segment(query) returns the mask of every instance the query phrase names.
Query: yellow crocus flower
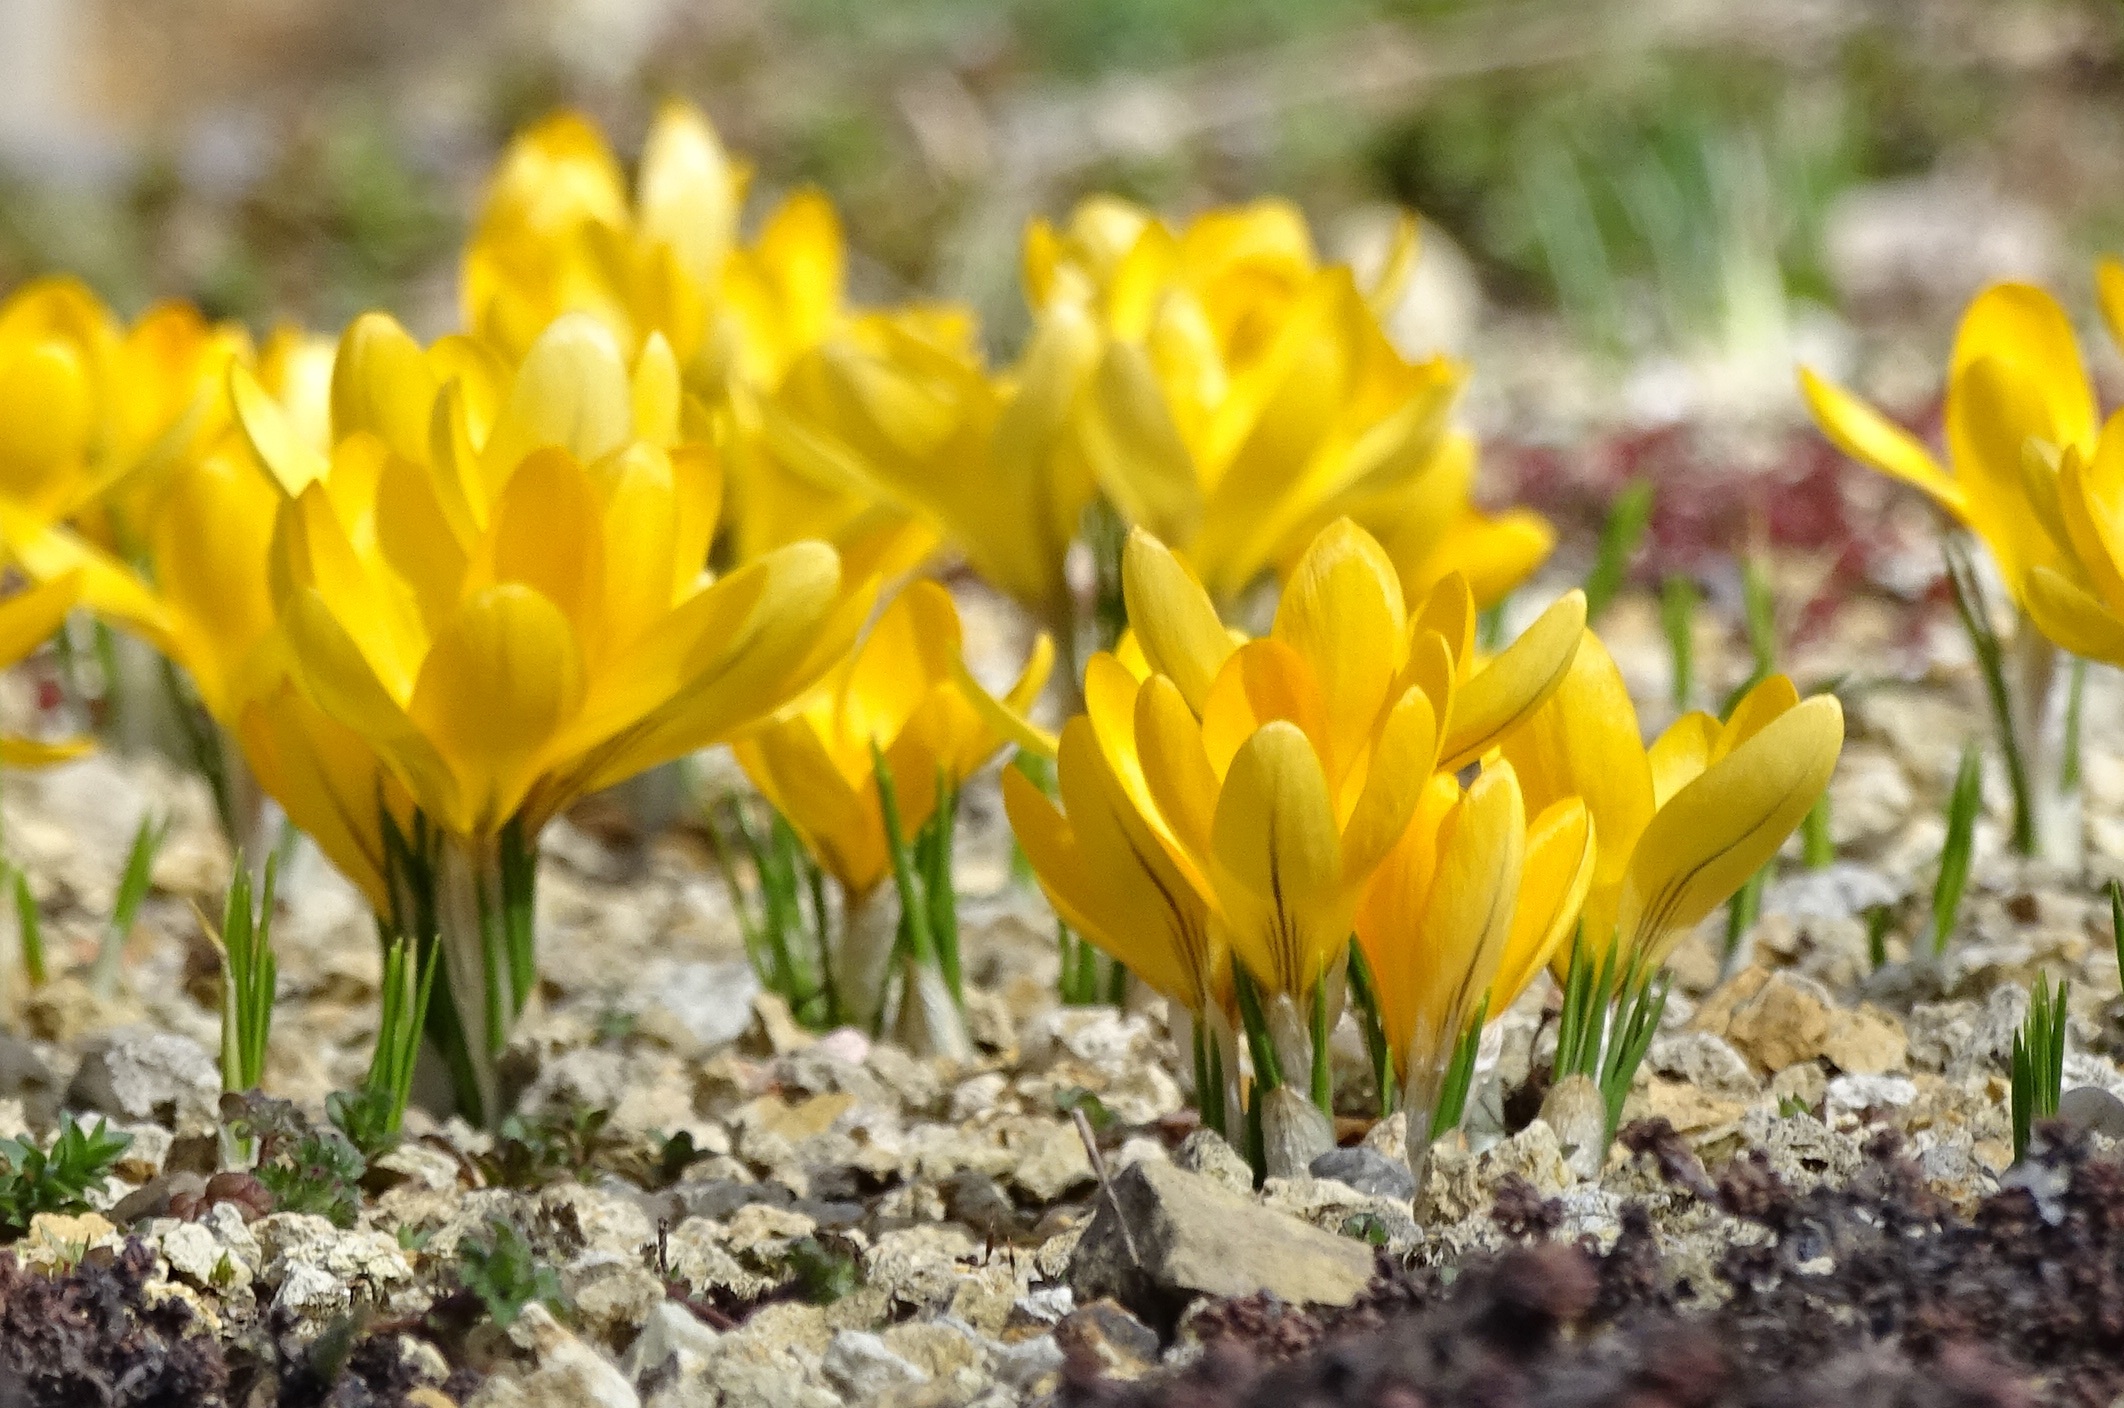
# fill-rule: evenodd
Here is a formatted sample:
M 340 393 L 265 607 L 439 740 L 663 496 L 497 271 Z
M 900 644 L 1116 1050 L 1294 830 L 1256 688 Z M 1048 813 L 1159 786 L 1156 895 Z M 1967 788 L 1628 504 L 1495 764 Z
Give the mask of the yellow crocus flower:
M 1477 761 L 1562 680 L 1583 627 L 1583 597 L 1574 592 L 1561 599 L 1509 649 L 1483 665 L 1474 661 L 1466 584 L 1450 579 L 1411 618 L 1392 565 L 1370 535 L 1346 520 L 1323 529 L 1297 565 L 1266 638 L 1239 643 L 1219 624 L 1207 592 L 1175 554 L 1138 529 L 1124 556 L 1124 588 L 1149 677 L 1139 685 L 1114 656 L 1095 657 L 1086 679 L 1087 709 L 1120 777 L 1141 780 L 1143 811 L 1161 817 L 1216 893 L 1230 946 L 1269 993 L 1302 999 L 1342 950 L 1361 888 L 1399 835 L 1431 775 Z
M 861 605 L 842 600 L 837 555 L 821 543 L 792 544 L 713 582 L 701 571 L 715 518 L 717 467 L 704 447 L 663 444 L 672 423 L 669 353 L 652 337 L 631 372 L 604 326 L 581 314 L 558 319 L 495 394 L 490 426 L 468 375 L 430 394 L 431 363 L 410 359 L 358 398 L 335 378 L 335 445 L 328 465 L 288 449 L 259 404 L 237 403 L 255 447 L 288 492 L 276 525 L 273 569 L 296 672 L 319 707 L 373 744 L 425 813 L 457 837 L 490 837 L 514 818 L 530 832 L 571 799 L 749 727 L 816 680 L 844 646 Z M 425 400 L 436 405 L 435 462 L 422 464 L 398 452 L 402 411 Z
M 1516 773 L 1500 759 L 1487 764 L 1467 789 L 1450 773 L 1431 777 L 1405 829 L 1375 872 L 1356 911 L 1355 930 L 1375 976 L 1381 1017 L 1410 1113 L 1412 1148 L 1428 1138 L 1429 1122 L 1455 1046 L 1480 1009 L 1500 1016 L 1550 961 L 1576 922 L 1594 874 L 1595 838 L 1590 813 L 1577 797 L 1551 802 L 1530 824 Z
M 659 336 L 674 356 L 690 405 L 688 438 L 714 439 L 723 452 L 729 484 L 730 556 L 742 563 L 784 544 L 814 537 L 907 562 L 929 551 L 932 536 L 894 505 L 819 468 L 770 423 L 778 413 L 768 405 L 800 357 L 846 337 L 878 356 L 894 333 L 970 346 L 973 326 L 964 311 L 945 307 L 855 311 L 845 301 L 845 255 L 839 222 L 829 202 L 815 191 L 797 191 L 766 218 L 751 244 L 740 242 L 737 223 L 747 180 L 698 109 L 672 102 L 660 111 L 647 138 L 633 195 L 600 132 L 579 114 L 563 113 L 540 122 L 513 142 L 490 183 L 481 216 L 463 257 L 462 294 L 467 325 L 510 357 L 521 356 L 555 317 L 567 312 L 589 313 L 607 326 L 630 358 Z
M 1847 391 L 1803 367 L 1801 385 L 1816 422 L 1839 449 L 1882 472 L 1919 487 L 1985 543 L 2017 603 L 2029 607 L 2029 574 L 2039 568 L 2069 574 L 2067 537 L 2060 519 L 2063 467 L 2070 458 L 2085 468 L 2095 457 L 2100 418 L 2069 319 L 2053 299 L 2038 287 L 2009 283 L 1989 287 L 1972 302 L 1958 329 L 1948 370 L 1944 420 L 1948 465 L 1944 468 L 1920 440 Z
M 1004 746 L 1025 736 L 1014 716 L 1028 709 L 1045 683 L 1054 658 L 1050 640 L 1041 636 L 1020 676 L 998 702 L 971 680 L 962 657 L 960 617 L 948 591 L 934 582 L 917 581 L 899 593 L 880 615 L 852 655 L 795 709 L 736 743 L 735 753 L 749 776 L 841 886 L 853 908 L 889 875 L 890 863 L 871 749 L 878 749 L 892 779 L 904 834 L 911 838 L 934 814 L 940 782 L 954 792 Z
M 1621 674 L 1597 636 L 1587 631 L 1559 688 L 1528 721 L 1505 737 L 1500 752 L 1514 767 L 1529 807 L 1546 808 L 1570 797 L 1581 798 L 1595 823 L 1596 859 L 1584 910 L 1585 941 L 1596 948 L 1616 942 L 1649 973 L 1659 967 L 1675 944 L 1769 861 L 1827 788 L 1844 738 L 1842 710 L 1833 694 L 1801 699 L 1788 677 L 1771 675 L 1742 698 L 1724 723 L 1701 711 L 1682 716 L 1647 749 Z

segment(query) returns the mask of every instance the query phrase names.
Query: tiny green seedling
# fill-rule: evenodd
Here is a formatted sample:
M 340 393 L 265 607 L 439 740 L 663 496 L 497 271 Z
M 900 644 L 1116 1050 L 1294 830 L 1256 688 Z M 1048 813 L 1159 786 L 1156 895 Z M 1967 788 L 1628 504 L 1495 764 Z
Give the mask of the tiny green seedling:
M 48 968 L 41 924 L 41 915 L 25 874 L 19 867 L 9 866 L 13 901 L 16 913 L 23 971 L 28 984 L 34 989 L 43 986 L 48 980 Z
M 1931 955 L 1936 959 L 1943 955 L 1957 923 L 1971 865 L 1975 823 L 1981 807 L 1981 761 L 1977 748 L 1972 744 L 1964 749 L 1949 802 L 1946 833 L 1933 894 L 1930 940 Z
M 2030 995 L 2026 1019 L 2014 1038 L 2011 1061 L 2011 1092 L 2014 1159 L 2019 1164 L 2028 1153 L 2035 1121 L 2056 1117 L 2061 1092 L 2063 1057 L 2068 1023 L 2067 1002 L 2069 983 L 2061 980 L 2053 990 L 2046 975 L 2039 974 Z
M 437 965 L 432 956 L 426 964 L 419 963 L 404 940 L 398 940 L 386 950 L 381 997 L 381 1020 L 372 1059 L 361 1089 L 353 1092 L 336 1092 L 326 1100 L 330 1120 L 362 1154 L 372 1157 L 397 1144 L 408 1104 Z
M 24 1139 L 0 1140 L 0 1242 L 15 1240 L 25 1233 L 34 1217 L 44 1213 L 76 1213 L 88 1210 L 87 1193 L 101 1186 L 131 1143 L 131 1135 L 110 1132 L 100 1119 L 93 1129 L 84 1129 L 69 1115 L 62 1115 L 59 1132 L 47 1151 Z
M 1467 1026 L 1456 1041 L 1431 1117 L 1430 1137 L 1433 1141 L 1462 1124 L 1480 1050 L 1482 1032 L 1487 1019 L 1490 999 L 1487 992 L 1479 1003 Z
M 559 1311 L 566 1303 L 556 1270 L 538 1259 L 527 1238 L 514 1224 L 498 1217 L 490 1222 L 486 1237 L 469 1237 L 460 1245 L 458 1271 L 459 1282 L 483 1303 L 493 1324 L 503 1329 L 513 1324 L 530 1304 L 539 1303 Z

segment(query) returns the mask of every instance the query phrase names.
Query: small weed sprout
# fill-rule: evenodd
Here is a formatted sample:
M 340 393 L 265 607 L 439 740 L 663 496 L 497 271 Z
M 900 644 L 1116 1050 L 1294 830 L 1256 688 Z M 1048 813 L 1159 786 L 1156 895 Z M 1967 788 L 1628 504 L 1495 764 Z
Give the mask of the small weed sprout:
M 132 841 L 110 915 L 104 929 L 89 980 L 96 995 L 107 1000 L 117 995 L 124 944 L 129 936 L 149 890 L 154 861 L 170 830 L 169 818 L 143 817 Z
M 87 1193 L 101 1186 L 131 1142 L 131 1135 L 111 1132 L 101 1119 L 93 1129 L 84 1129 L 69 1115 L 63 1115 L 58 1135 L 47 1151 L 24 1139 L 0 1140 L 0 1241 L 12 1241 L 25 1234 L 32 1219 L 42 1213 L 74 1213 L 88 1211 Z
M 237 853 L 217 942 L 224 962 L 221 1022 L 221 1060 L 224 1091 L 239 1092 L 261 1086 L 273 1013 L 277 976 L 277 963 L 270 940 L 275 901 L 277 858 L 267 857 L 257 907 L 253 908 L 250 876 L 241 854 Z
M 356 1148 L 371 1157 L 397 1144 L 410 1095 L 437 964 L 432 958 L 422 966 L 404 940 L 393 941 L 385 952 L 379 1031 L 368 1073 L 358 1091 L 333 1093 L 327 1100 L 328 1117 Z
M 1599 539 L 1595 562 L 1584 581 L 1587 624 L 1596 622 L 1625 584 L 1629 567 L 1650 521 L 1655 501 L 1655 488 L 1650 480 L 1636 480 L 1625 486 L 1613 499 Z
M 486 1237 L 468 1237 L 459 1250 L 458 1278 L 463 1287 L 482 1301 L 493 1324 L 504 1329 L 513 1324 L 530 1304 L 537 1303 L 559 1312 L 565 1308 L 565 1299 L 556 1270 L 538 1260 L 527 1238 L 513 1223 L 497 1218 L 490 1222 Z

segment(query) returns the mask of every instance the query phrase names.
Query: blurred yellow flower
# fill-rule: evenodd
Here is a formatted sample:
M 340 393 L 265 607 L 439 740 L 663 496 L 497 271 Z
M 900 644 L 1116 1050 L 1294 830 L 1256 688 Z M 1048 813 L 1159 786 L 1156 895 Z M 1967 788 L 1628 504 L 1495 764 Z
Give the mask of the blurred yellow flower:
M 556 316 L 588 312 L 608 327 L 631 359 L 656 335 L 670 347 L 689 400 L 687 439 L 712 439 L 723 452 L 729 482 L 731 558 L 741 563 L 788 543 L 815 536 L 845 547 L 867 541 L 870 554 L 910 561 L 928 551 L 932 538 L 900 509 L 819 466 L 803 453 L 804 429 L 776 432 L 770 401 L 800 356 L 847 337 L 884 356 L 898 333 L 951 345 L 971 344 L 971 321 L 959 309 L 926 307 L 858 312 L 845 304 L 845 257 L 839 223 L 828 201 L 813 190 L 794 193 L 766 218 L 752 244 L 741 244 L 737 228 L 747 179 L 698 110 L 676 102 L 663 107 L 650 131 L 631 200 L 618 163 L 595 127 L 577 113 L 558 113 L 515 140 L 493 177 L 463 263 L 462 294 L 467 325 L 511 357 L 520 356 Z
M 1647 749 L 1621 674 L 1597 636 L 1587 631 L 1563 683 L 1531 719 L 1505 737 L 1501 752 L 1514 766 L 1528 807 L 1545 809 L 1567 798 L 1580 798 L 1593 818 L 1596 858 L 1584 912 L 1585 943 L 1597 953 L 1613 942 L 1652 973 L 1680 939 L 1769 861 L 1827 788 L 1844 737 L 1841 706 L 1832 694 L 1801 700 L 1788 677 L 1771 675 L 1742 698 L 1724 723 L 1701 711 L 1682 716 Z
M 1035 221 L 1026 240 L 1026 289 L 1043 334 L 1070 345 L 1070 355 L 1028 355 L 1019 372 L 1020 394 L 1067 408 L 1071 431 L 1062 453 L 1082 461 L 1074 473 L 1052 475 L 1057 487 L 1104 494 L 1129 522 L 1145 527 L 1184 554 L 1215 598 L 1228 601 L 1270 566 L 1287 570 L 1322 526 L 1350 515 L 1380 539 L 1413 600 L 1455 571 L 1466 578 L 1485 607 L 1531 573 L 1553 546 L 1553 532 L 1538 516 L 1520 511 L 1489 518 L 1470 506 L 1473 442 L 1450 427 L 1450 411 L 1464 373 L 1445 357 L 1410 363 L 1386 339 L 1380 317 L 1399 295 L 1415 256 L 1414 222 L 1403 220 L 1378 280 L 1362 290 L 1348 268 L 1320 263 L 1301 213 L 1282 201 L 1207 211 L 1176 231 L 1126 203 L 1097 197 L 1080 206 L 1063 232 Z
M 2100 417 L 2068 317 L 2047 293 L 2027 284 L 2000 284 L 1981 292 L 1965 313 L 1956 337 L 1947 376 L 1944 432 L 1950 467 L 1943 467 L 1917 438 L 1842 388 L 1802 367 L 1801 386 L 1814 417 L 1828 438 L 1850 456 L 1923 490 L 1987 545 L 2015 602 L 2031 609 L 2029 576 L 2038 569 L 2067 574 L 2070 543 L 2061 515 L 2062 473 L 2070 460 L 2084 472 L 2096 455 Z

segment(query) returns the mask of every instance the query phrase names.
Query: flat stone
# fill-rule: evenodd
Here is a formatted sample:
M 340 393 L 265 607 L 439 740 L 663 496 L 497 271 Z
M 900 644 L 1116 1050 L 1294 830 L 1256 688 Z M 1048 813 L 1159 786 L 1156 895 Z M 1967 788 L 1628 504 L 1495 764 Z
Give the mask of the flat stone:
M 2063 1092 L 2059 1098 L 2057 1117 L 2061 1121 L 2113 1139 L 2124 1139 L 2124 1102 L 2111 1092 L 2098 1086 L 2082 1085 Z
M 640 1400 L 627 1376 L 590 1346 L 561 1326 L 544 1306 L 533 1302 L 525 1307 L 507 1333 L 511 1343 L 532 1356 L 534 1367 L 527 1375 L 494 1375 L 467 1401 L 466 1408 L 639 1408 Z
M 92 1038 L 66 1096 L 68 1106 L 96 1111 L 124 1120 L 156 1123 L 180 1133 L 211 1131 L 217 1126 L 220 1079 L 215 1059 L 200 1044 L 180 1035 L 145 1027 L 125 1027 Z
M 912 1363 L 890 1349 L 879 1335 L 865 1331 L 843 1330 L 836 1333 L 826 1348 L 822 1363 L 825 1376 L 853 1402 L 870 1402 L 897 1388 L 926 1382 L 929 1377 Z
M 1829 1034 L 1833 1004 L 1819 983 L 1792 973 L 1781 971 L 1769 974 L 1745 999 L 1734 1006 L 1724 1036 L 1759 1069 L 1772 1073 L 1823 1054 L 1823 1045 Z
M 1333 1149 L 1313 1160 L 1309 1170 L 1313 1177 L 1338 1181 L 1359 1192 L 1400 1202 L 1412 1201 L 1415 1193 L 1415 1180 L 1405 1161 L 1360 1146 Z
M 1205 1127 L 1190 1133 L 1173 1156 L 1174 1163 L 1184 1170 L 1201 1175 L 1235 1193 L 1245 1195 L 1253 1192 L 1254 1182 L 1252 1170 L 1243 1157 L 1216 1131 Z
M 1848 1075 L 1859 1076 L 1881 1075 L 1907 1068 L 1909 1045 L 1902 1023 L 1891 1014 L 1871 1004 L 1863 1004 L 1856 1010 L 1833 1008 L 1819 1053 Z
M 1292 1304 L 1347 1305 L 1369 1284 L 1373 1269 L 1370 1249 L 1262 1207 L 1204 1177 L 1167 1165 L 1141 1162 L 1114 1178 L 1112 1199 L 1102 1198 L 1070 1261 L 1069 1281 L 1080 1302 L 1111 1296 L 1153 1325 L 1170 1328 L 1187 1302 L 1198 1296 L 1242 1296 L 1265 1290 Z

